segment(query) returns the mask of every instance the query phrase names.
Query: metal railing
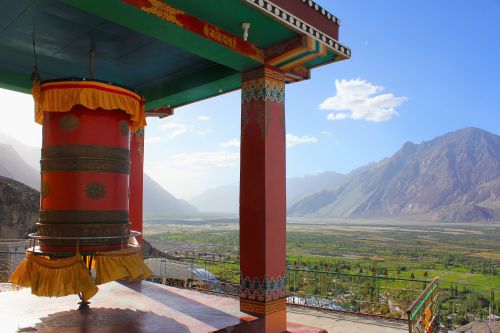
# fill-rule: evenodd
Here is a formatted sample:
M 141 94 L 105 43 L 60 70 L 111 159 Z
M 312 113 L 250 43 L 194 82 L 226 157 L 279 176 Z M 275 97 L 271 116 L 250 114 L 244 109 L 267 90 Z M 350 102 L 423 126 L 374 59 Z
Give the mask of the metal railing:
M 430 333 L 434 332 L 439 325 L 439 302 L 438 298 L 439 284 L 439 278 L 435 278 L 407 310 L 407 317 L 409 333 L 424 333 L 422 332 Z
M 428 285 L 430 281 L 423 280 L 389 277 L 386 272 L 373 269 L 365 273 L 361 269 L 356 273 L 351 273 L 351 268 L 337 265 L 289 261 L 287 265 L 287 304 L 332 311 L 338 311 L 394 319 L 407 320 L 406 310 Z M 150 280 L 156 282 L 176 287 L 189 288 L 212 293 L 219 293 L 232 296 L 238 296 L 240 287 L 240 276 L 239 257 L 235 255 L 228 255 L 196 251 L 174 251 L 165 251 L 169 258 L 145 258 L 145 261 L 155 274 Z
M 8 282 L 8 279 L 19 263 L 24 258 L 26 249 L 28 246 L 28 241 L 24 240 L 12 239 L 14 240 L 0 240 L 0 283 L 4 283 Z
M 315 266 L 306 268 L 302 268 L 289 264 L 287 268 L 287 289 L 289 296 L 288 303 L 333 310 L 396 319 L 404 319 L 406 315 L 405 310 L 427 285 L 427 281 L 421 280 L 389 277 L 373 269 L 366 274 L 360 269 L 356 274 L 345 268 L 334 267 L 321 267 Z

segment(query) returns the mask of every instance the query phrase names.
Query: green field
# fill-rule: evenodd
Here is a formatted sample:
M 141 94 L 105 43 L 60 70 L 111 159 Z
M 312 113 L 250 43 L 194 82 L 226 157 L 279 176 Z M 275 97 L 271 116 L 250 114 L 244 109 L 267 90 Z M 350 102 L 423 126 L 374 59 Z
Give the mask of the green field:
M 358 222 L 349 224 L 336 222 L 319 224 L 303 223 L 289 223 L 287 230 L 287 254 L 289 259 L 314 260 L 325 260 L 334 263 L 348 263 L 354 267 L 358 267 L 387 269 L 390 275 L 402 277 L 410 277 L 412 272 L 416 278 L 423 279 L 426 271 L 429 278 L 439 276 L 445 285 L 452 283 L 462 283 L 482 289 L 500 288 L 500 224 L 410 224 L 403 227 L 392 224 Z M 238 223 L 194 224 L 189 225 L 169 224 L 166 220 L 164 224 L 146 224 L 146 238 L 159 242 L 166 248 L 171 248 L 189 245 L 196 249 L 228 247 L 237 252 L 238 240 Z
M 425 280 L 430 280 L 434 277 L 440 277 L 443 297 L 443 310 L 459 314 L 476 313 L 478 317 L 484 316 L 484 308 L 492 297 L 492 291 L 500 295 L 500 224 L 454 224 L 381 221 L 374 222 L 368 221 L 316 220 L 296 219 L 287 223 L 287 256 L 290 261 L 327 264 L 331 267 L 349 267 L 351 273 L 368 272 L 375 269 L 379 272 L 387 271 L 387 276 L 392 277 Z M 178 221 L 174 224 L 167 221 L 145 224 L 145 238 L 153 242 L 157 247 L 170 248 L 185 248 L 225 253 L 238 253 L 238 224 L 236 219 L 212 223 L 201 222 L 184 225 Z M 500 303 L 497 296 L 495 311 L 499 311 Z M 466 320 L 455 316 L 453 320 L 458 322 Z

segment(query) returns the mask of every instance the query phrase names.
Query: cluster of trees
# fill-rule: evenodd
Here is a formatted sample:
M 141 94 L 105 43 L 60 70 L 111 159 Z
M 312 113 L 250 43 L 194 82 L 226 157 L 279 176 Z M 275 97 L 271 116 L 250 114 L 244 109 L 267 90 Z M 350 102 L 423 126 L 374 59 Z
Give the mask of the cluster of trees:
M 498 260 L 494 260 L 471 256 L 467 254 L 455 253 L 450 253 L 435 251 L 429 251 L 428 249 L 412 248 L 407 249 L 395 249 L 391 251 L 394 256 L 398 258 L 408 257 L 421 259 L 426 258 L 430 260 L 419 260 L 419 268 L 433 270 L 444 268 L 446 270 L 456 268 L 464 267 L 472 273 L 493 275 L 496 276 L 500 271 L 500 264 Z
M 495 298 L 495 294 L 500 292 L 500 290 L 491 289 L 489 292 L 483 292 L 477 291 L 465 285 L 452 284 L 448 289 L 440 291 L 440 319 L 441 323 L 449 327 L 454 326 L 459 326 L 464 325 L 472 321 L 480 319 L 486 319 L 489 314 L 489 308 L 491 304 L 492 314 L 500 314 L 500 297 Z
M 439 255 L 439 262 L 443 265 L 445 269 L 456 267 L 465 267 L 472 273 L 487 274 L 496 276 L 499 273 L 500 265 L 498 261 L 486 259 L 478 257 L 473 257 L 468 255 L 443 253 L 444 254 Z

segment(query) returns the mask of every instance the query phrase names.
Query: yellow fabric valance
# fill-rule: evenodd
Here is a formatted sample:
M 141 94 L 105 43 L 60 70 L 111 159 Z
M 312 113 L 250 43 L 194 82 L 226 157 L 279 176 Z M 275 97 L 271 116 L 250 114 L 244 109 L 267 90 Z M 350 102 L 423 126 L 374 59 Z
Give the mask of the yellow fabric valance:
M 125 280 L 129 281 L 139 279 L 144 279 L 150 277 L 153 273 L 144 262 L 140 248 L 135 246 L 131 246 L 129 247 L 118 251 L 102 252 L 96 252 L 94 259 L 94 263 L 96 271 L 96 284 L 98 285 L 117 280 Z
M 127 89 L 109 84 L 95 81 L 63 81 L 40 83 L 36 80 L 33 85 L 32 92 L 35 103 L 35 121 L 40 124 L 43 124 L 43 112 L 67 112 L 71 110 L 73 106 L 80 105 L 93 110 L 100 108 L 106 110 L 114 110 L 119 109 L 124 111 L 130 115 L 130 127 L 131 131 L 136 131 L 146 125 L 144 106 L 145 102 L 143 98 L 138 94 Z
M 71 257 L 60 259 L 50 259 L 46 257 L 33 255 L 33 252 L 28 250 L 25 258 L 16 269 L 10 278 L 10 281 L 17 285 L 25 287 L 31 287 L 32 293 L 38 296 L 59 297 L 73 294 L 82 293 L 84 298 L 87 300 L 94 296 L 98 290 L 91 276 L 89 271 L 85 265 L 80 254 Z
M 59 259 L 54 259 L 41 255 L 34 255 L 32 248 L 27 250 L 25 259 L 19 265 L 9 279 L 12 283 L 24 287 L 30 287 L 33 294 L 39 296 L 56 297 L 82 293 L 83 299 L 88 300 L 96 294 L 98 290 L 97 285 L 117 280 L 125 280 L 129 281 L 147 278 L 153 274 L 144 262 L 140 248 L 136 246 L 130 246 L 119 251 L 101 252 L 95 253 L 92 265 L 95 269 L 96 277 L 94 281 L 89 270 L 82 257 L 79 253 L 71 257 Z

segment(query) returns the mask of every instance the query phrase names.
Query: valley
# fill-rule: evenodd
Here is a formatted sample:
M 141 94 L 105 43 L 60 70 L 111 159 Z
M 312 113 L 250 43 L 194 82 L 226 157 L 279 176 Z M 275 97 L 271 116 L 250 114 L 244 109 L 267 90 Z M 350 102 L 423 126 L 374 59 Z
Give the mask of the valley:
M 500 223 L 469 224 L 404 221 L 384 220 L 375 221 L 361 220 L 293 218 L 288 220 L 287 231 L 287 254 L 289 260 L 325 261 L 335 265 L 349 265 L 354 268 L 387 270 L 390 276 L 410 278 L 412 274 L 418 279 L 423 279 L 426 271 L 429 278 L 437 276 L 442 278 L 444 287 L 453 284 L 466 284 L 480 290 L 500 287 Z M 178 222 L 165 221 L 145 224 L 145 238 L 160 248 L 185 248 L 218 252 L 237 252 L 238 244 L 238 220 L 230 218 L 204 221 L 200 219 L 197 223 L 182 224 Z
M 348 280 L 347 284 L 356 290 L 356 284 L 375 273 L 382 286 L 387 286 L 387 279 L 392 279 L 391 284 L 397 289 L 385 291 L 387 296 L 397 300 L 400 288 L 415 288 L 422 281 L 430 282 L 434 277 L 440 277 L 440 321 L 448 327 L 456 327 L 487 316 L 489 303 L 494 313 L 500 312 L 500 298 L 494 296 L 500 293 L 500 223 L 445 223 L 414 221 L 289 218 L 287 228 L 287 265 L 292 268 L 303 267 L 310 271 L 309 278 L 330 273 L 333 278 L 339 274 Z M 174 249 L 182 253 L 186 251 L 205 251 L 235 258 L 238 252 L 239 233 L 238 219 L 234 218 L 190 219 L 186 225 L 180 220 L 157 220 L 145 223 L 145 239 L 160 249 Z M 237 274 L 229 278 L 238 284 Z M 234 272 L 238 272 L 238 267 L 233 267 Z M 403 293 L 408 297 L 409 290 Z M 413 294 L 410 299 L 417 297 Z

